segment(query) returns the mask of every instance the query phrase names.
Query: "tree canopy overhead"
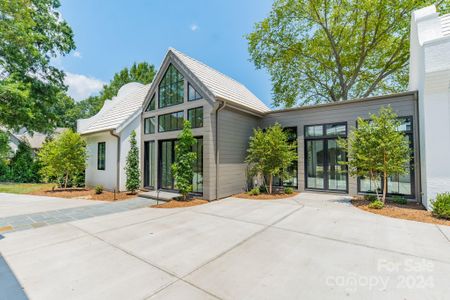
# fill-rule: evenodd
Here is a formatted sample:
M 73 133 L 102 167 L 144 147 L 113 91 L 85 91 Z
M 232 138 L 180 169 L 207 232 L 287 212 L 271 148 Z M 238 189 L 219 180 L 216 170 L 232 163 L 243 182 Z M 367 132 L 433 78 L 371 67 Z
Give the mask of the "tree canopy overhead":
M 16 129 L 24 126 L 33 131 L 47 131 L 52 129 L 56 124 L 58 117 L 55 107 L 58 93 L 65 89 L 63 72 L 50 64 L 51 58 L 60 55 L 65 55 L 75 48 L 72 31 L 68 24 L 64 21 L 57 10 L 60 5 L 59 0 L 17 0 L 13 1 L 0 1 L 0 123 L 11 128 Z
M 255 25 L 254 31 L 247 36 L 251 58 L 257 68 L 266 68 L 270 74 L 273 86 L 274 106 L 282 105 L 289 107 L 299 104 L 310 104 L 322 102 L 331 102 L 380 94 L 396 92 L 405 90 L 408 80 L 409 34 L 411 11 L 435 3 L 429 0 L 404 0 L 400 1 L 384 0 L 276 0 L 268 17 Z M 442 0 L 437 3 L 441 12 L 447 11 L 450 6 L 450 1 Z

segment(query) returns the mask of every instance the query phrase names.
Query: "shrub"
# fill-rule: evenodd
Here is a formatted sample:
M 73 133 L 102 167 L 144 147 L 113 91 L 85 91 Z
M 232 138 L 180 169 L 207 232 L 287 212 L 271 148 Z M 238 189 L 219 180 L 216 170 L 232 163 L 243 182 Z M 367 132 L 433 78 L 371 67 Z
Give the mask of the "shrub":
M 285 193 L 288 194 L 292 194 L 294 191 L 292 187 L 286 187 L 284 190 Z
M 376 195 L 364 195 L 364 200 L 368 201 L 373 202 L 379 199 L 377 197 Z
M 376 200 L 372 202 L 368 205 L 369 208 L 374 209 L 382 209 L 384 207 L 384 203 L 383 202 L 379 200 Z
M 96 185 L 95 188 L 95 192 L 96 194 L 100 194 L 102 193 L 104 188 L 103 187 L 102 185 Z
M 399 204 L 406 205 L 407 203 L 407 199 L 406 201 L 405 197 L 398 195 L 396 195 L 392 197 L 392 201 L 397 204 Z
M 261 192 L 260 193 L 260 189 L 259 187 L 255 187 L 249 191 L 248 194 L 251 195 L 255 196 L 260 194 Z
M 437 217 L 439 218 L 450 219 L 450 192 L 445 192 L 447 193 L 442 193 L 437 195 L 435 200 L 432 201 L 432 214 Z
M 127 190 L 134 194 L 138 190 L 140 186 L 140 180 L 139 157 L 139 150 L 137 145 L 136 136 L 136 132 L 133 130 L 130 137 L 130 149 L 127 156 L 125 169 L 126 171 L 126 186 Z
M 268 191 L 268 189 L 266 185 L 263 185 L 259 187 L 260 193 L 267 193 Z

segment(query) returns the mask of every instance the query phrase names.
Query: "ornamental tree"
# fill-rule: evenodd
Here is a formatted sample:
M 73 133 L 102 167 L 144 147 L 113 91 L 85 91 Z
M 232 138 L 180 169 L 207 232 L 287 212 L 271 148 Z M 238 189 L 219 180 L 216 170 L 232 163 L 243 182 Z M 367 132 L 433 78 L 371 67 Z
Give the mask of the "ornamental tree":
M 86 148 L 86 142 L 79 134 L 74 132 L 70 129 L 63 132 L 54 139 L 46 141 L 38 154 L 42 168 L 41 168 L 40 172 L 46 180 L 57 179 L 63 179 L 64 184 L 64 188 L 66 188 L 70 179 L 85 170 L 87 157 Z
M 130 136 L 130 149 L 127 156 L 125 171 L 126 171 L 126 186 L 127 190 L 134 194 L 138 190 L 140 186 L 140 179 L 139 156 L 139 150 L 137 146 L 136 133 L 133 129 Z
M 296 143 L 292 143 L 288 141 L 288 136 L 279 123 L 276 124 L 268 128 L 264 131 L 259 128 L 254 130 L 253 136 L 250 137 L 249 146 L 247 153 L 246 161 L 250 166 L 250 172 L 255 175 L 259 175 L 261 174 L 269 178 L 269 193 L 272 194 L 273 176 L 279 176 L 283 179 L 289 175 L 287 169 L 297 157 L 296 148 Z
M 405 135 L 398 130 L 400 123 L 397 115 L 393 112 L 392 108 L 389 106 L 381 108 L 378 114 L 372 114 L 369 120 L 358 119 L 358 126 L 350 134 L 347 140 L 342 139 L 338 141 L 340 147 L 347 152 L 348 161 L 340 163 L 346 164 L 351 175 L 359 176 L 368 178 L 375 183 L 376 190 L 378 190 L 377 184 L 382 178 L 383 182 L 382 200 L 385 204 L 388 177 L 397 174 L 405 174 L 407 171 L 407 166 L 411 159 L 410 154 L 409 142 L 405 139 Z
M 185 119 L 183 126 L 183 128 L 179 136 L 175 146 L 175 153 L 176 161 L 171 165 L 176 185 L 178 189 L 182 195 L 184 200 L 186 200 L 188 193 L 192 191 L 193 187 L 192 183 L 193 179 L 194 172 L 193 171 L 194 163 L 197 158 L 197 154 L 193 150 L 193 146 L 197 141 L 193 136 L 191 128 L 191 123 Z

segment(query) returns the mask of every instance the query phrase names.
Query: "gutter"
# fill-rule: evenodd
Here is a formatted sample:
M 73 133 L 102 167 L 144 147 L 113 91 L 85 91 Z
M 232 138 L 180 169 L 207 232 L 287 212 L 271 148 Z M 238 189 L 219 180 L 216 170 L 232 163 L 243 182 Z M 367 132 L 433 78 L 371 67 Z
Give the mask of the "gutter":
M 119 192 L 120 184 L 120 136 L 115 133 L 114 134 L 114 130 L 110 130 L 109 133 L 113 136 L 117 138 L 117 162 L 116 181 L 116 192 Z
M 215 200 L 218 200 L 218 188 L 219 168 L 219 154 L 220 154 L 218 145 L 219 147 L 218 139 L 219 141 L 218 127 L 219 121 L 218 123 L 219 116 L 219 112 L 225 108 L 227 104 L 225 101 L 219 99 L 220 103 L 215 113 L 216 114 L 215 123 L 215 141 L 216 153 L 215 158 L 216 168 L 215 189 Z

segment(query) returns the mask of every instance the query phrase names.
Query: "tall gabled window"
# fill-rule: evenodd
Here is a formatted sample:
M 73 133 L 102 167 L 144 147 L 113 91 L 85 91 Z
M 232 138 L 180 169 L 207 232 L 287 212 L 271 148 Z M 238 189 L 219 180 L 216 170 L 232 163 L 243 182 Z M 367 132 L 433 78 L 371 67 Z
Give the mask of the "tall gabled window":
M 176 69 L 173 65 L 169 65 L 169 66 L 164 76 L 159 85 L 159 108 L 170 106 L 183 103 L 184 99 L 184 78 L 182 74 L 176 70 Z
M 193 101 L 201 99 L 202 97 L 195 89 L 191 84 L 188 84 L 188 101 Z
M 106 143 L 104 142 L 99 142 L 98 144 L 97 163 L 97 169 L 100 170 L 105 170 L 106 148 Z
M 156 94 L 153 94 L 153 95 L 150 101 L 145 110 L 146 112 L 155 110 L 156 106 L 156 102 L 155 97 L 156 99 Z

